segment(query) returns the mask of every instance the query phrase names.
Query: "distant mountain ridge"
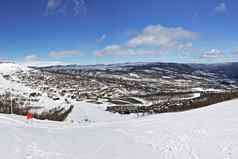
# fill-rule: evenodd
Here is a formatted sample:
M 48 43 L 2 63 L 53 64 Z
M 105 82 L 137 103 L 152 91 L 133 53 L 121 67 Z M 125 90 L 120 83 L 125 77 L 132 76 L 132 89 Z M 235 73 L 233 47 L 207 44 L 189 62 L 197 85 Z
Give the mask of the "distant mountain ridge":
M 173 71 L 180 73 L 194 74 L 194 72 L 202 71 L 202 72 L 215 74 L 224 78 L 229 78 L 238 80 L 238 62 L 228 63 L 205 64 L 181 63 L 173 63 L 151 62 L 144 62 L 138 63 L 140 62 L 136 63 L 131 63 L 113 64 L 109 64 L 87 65 L 59 65 L 55 66 L 39 67 L 34 67 L 34 68 L 46 70 L 50 71 L 67 70 L 89 71 L 124 71 L 122 72 L 134 71 L 153 70 L 157 71 L 160 69 L 168 70 Z
M 9 63 L 14 64 L 15 62 L 7 60 L 1 60 L 0 58 L 0 64 L 7 63 Z

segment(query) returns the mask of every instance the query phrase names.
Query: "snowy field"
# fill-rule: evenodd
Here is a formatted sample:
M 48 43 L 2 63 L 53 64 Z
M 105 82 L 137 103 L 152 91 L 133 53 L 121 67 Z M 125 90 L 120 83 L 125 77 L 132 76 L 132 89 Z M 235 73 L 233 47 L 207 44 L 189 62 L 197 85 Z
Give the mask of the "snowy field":
M 177 113 L 160 114 L 137 119 L 130 119 L 117 121 L 99 120 L 100 116 L 95 117 L 96 122 L 84 125 L 67 121 L 62 123 L 56 122 L 35 120 L 31 123 L 26 123 L 24 117 L 0 114 L 0 148 L 1 158 L 6 159 L 134 159 L 204 159 L 238 159 L 238 100 L 234 100 L 218 104 L 208 107 L 185 112 Z

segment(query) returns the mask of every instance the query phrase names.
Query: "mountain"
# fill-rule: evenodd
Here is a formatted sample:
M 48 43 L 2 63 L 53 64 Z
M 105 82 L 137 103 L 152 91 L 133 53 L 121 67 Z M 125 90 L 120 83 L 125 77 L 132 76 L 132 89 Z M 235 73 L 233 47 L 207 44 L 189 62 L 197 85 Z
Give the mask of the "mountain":
M 168 70 L 173 71 L 177 73 L 182 73 L 193 74 L 197 72 L 195 71 L 202 71 L 206 73 L 213 73 L 217 75 L 222 75 L 223 73 L 223 76 L 229 78 L 238 79 L 237 73 L 238 63 L 234 62 L 235 63 L 229 63 L 207 64 L 193 64 L 171 63 L 162 63 L 156 62 L 158 63 L 134 63 L 116 64 L 112 64 L 106 65 L 102 64 L 96 65 L 60 65 L 54 66 L 42 67 L 39 69 L 50 71 L 64 71 L 62 70 L 74 71 L 78 70 L 79 71 L 122 71 L 126 72 L 133 71 L 143 71 L 147 70 L 158 71 L 163 69 L 164 70 Z M 34 67 L 32 68 L 36 68 L 38 67 Z
M 204 65 L 200 65 L 199 69 L 205 71 L 213 73 L 225 78 L 228 78 L 236 80 L 238 79 L 238 72 L 236 71 L 238 68 L 238 64 L 236 61 L 235 63 L 231 63 L 217 64 Z M 197 65 L 193 65 L 193 68 L 197 68 Z
M 0 92 L 2 92 L 2 99 L 12 96 L 16 106 L 15 111 L 18 114 L 24 115 L 28 109 L 34 112 L 39 119 L 60 120 L 65 120 L 73 108 L 73 114 L 80 107 L 81 102 L 92 103 L 101 106 L 102 110 L 120 114 L 143 113 L 159 113 L 181 111 L 197 108 L 220 102 L 238 97 L 238 80 L 236 70 L 238 63 L 212 64 L 191 64 L 169 63 L 160 63 L 131 63 L 103 65 L 90 65 L 86 66 L 78 65 L 72 65 L 40 67 L 27 67 L 16 64 L 4 63 L 0 64 Z M 94 120 L 86 117 L 84 119 L 75 117 L 76 121 Z M 6 105 L 2 112 L 10 112 Z M 54 112 L 61 112 L 59 117 L 55 117 Z M 11 99 L 7 98 L 7 103 L 11 104 Z
M 143 78 L 150 79 L 152 81 L 160 79 L 160 83 L 164 81 L 170 82 L 173 86 L 175 80 L 191 80 L 196 81 L 196 79 L 200 79 L 202 84 L 207 85 L 204 87 L 211 87 L 208 85 L 212 85 L 215 87 L 227 88 L 236 87 L 238 79 L 238 74 L 236 70 L 238 69 L 238 63 L 232 63 L 210 64 L 190 64 L 168 63 L 127 63 L 125 64 L 98 65 L 92 65 L 84 66 L 78 65 L 56 66 L 37 68 L 35 68 L 44 71 L 58 73 L 75 75 L 79 75 L 84 74 L 85 76 L 92 75 L 98 78 L 104 76 L 115 78 L 115 74 L 118 77 L 134 80 L 136 76 L 138 80 L 143 81 Z M 129 75 L 137 75 L 133 77 Z M 169 77 L 172 80 L 168 80 Z M 149 80 L 144 80 L 147 82 Z

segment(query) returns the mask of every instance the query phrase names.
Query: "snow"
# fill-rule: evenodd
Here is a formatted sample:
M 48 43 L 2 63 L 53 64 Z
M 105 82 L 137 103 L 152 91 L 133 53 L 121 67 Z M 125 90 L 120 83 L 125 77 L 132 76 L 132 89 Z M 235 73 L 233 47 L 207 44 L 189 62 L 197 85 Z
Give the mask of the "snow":
M 13 75 L 17 72 L 30 70 L 28 68 L 21 65 L 19 65 L 11 63 L 0 63 L 0 93 L 5 93 L 3 92 L 9 91 L 17 93 L 27 92 L 31 91 L 31 89 L 26 87 L 21 84 L 7 80 L 2 77 L 5 75 L 10 75 L 11 77 L 15 79 L 16 77 L 11 75 Z
M 131 73 L 128 75 L 134 78 L 139 78 L 141 77 L 137 74 L 135 73 Z
M 108 105 L 109 106 L 111 105 L 107 104 L 97 104 L 81 102 L 73 102 L 71 101 L 74 106 L 74 108 L 67 118 L 68 121 L 78 122 L 79 123 L 88 124 L 88 122 L 95 123 L 104 122 L 124 121 L 127 120 L 131 119 L 135 119 L 139 117 L 139 115 L 134 114 L 126 115 L 114 114 L 107 111 L 105 111 Z M 86 120 L 87 122 L 85 122 Z
M 16 64 L 12 63 L 0 63 L 0 73 L 6 75 L 10 75 L 16 72 L 27 70 L 28 70 L 28 68 L 21 65 Z
M 8 115 L 0 115 L 0 138 L 1 142 L 0 147 L 1 157 L 5 159 L 93 159 L 132 159 L 130 158 L 143 159 L 147 158 L 152 159 L 164 158 L 167 159 L 208 159 L 212 158 L 221 159 L 234 159 L 238 158 L 238 100 L 232 100 L 201 109 L 178 113 L 172 113 L 149 116 L 143 118 L 117 121 L 111 121 L 97 122 L 86 125 L 76 123 L 64 122 L 41 121 L 35 120 L 31 123 L 27 123 L 23 117 Z
M 195 88 L 192 88 L 192 90 L 197 91 L 203 92 L 201 91 L 208 92 L 222 92 L 225 90 L 211 88 L 206 89 L 204 88 L 199 87 Z

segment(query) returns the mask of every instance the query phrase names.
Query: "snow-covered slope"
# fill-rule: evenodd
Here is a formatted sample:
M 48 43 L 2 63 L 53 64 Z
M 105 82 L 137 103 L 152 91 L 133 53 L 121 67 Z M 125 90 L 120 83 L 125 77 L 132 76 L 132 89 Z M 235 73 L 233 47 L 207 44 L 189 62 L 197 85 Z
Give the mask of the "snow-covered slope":
M 0 73 L 3 74 L 8 75 L 21 71 L 25 71 L 30 69 L 26 67 L 25 66 L 12 63 L 0 63 Z
M 29 98 L 29 94 L 35 92 L 36 92 L 43 94 L 38 98 L 38 102 L 33 103 L 32 101 L 31 106 L 34 107 L 41 107 L 44 109 L 37 110 L 40 112 L 49 109 L 54 108 L 60 105 L 63 107 L 69 107 L 69 105 L 62 99 L 55 101 L 49 98 L 46 93 L 42 92 L 39 88 L 33 88 L 28 85 L 25 84 L 27 83 L 22 83 L 22 81 L 18 78 L 17 74 L 24 73 L 29 73 L 29 71 L 33 71 L 33 70 L 23 65 L 12 63 L 0 63 L 0 95 L 9 92 L 14 96 L 23 96 L 27 98 Z
M 155 115 L 143 118 L 124 121 L 104 122 L 92 123 L 86 126 L 79 125 L 68 122 L 59 123 L 55 122 L 41 121 L 34 120 L 31 124 L 27 124 L 24 118 L 18 116 L 0 115 L 0 138 L 1 142 L 0 147 L 1 158 L 8 159 L 100 159 L 146 159 L 144 158 L 155 159 L 161 158 L 170 159 L 209 159 L 213 158 L 218 159 L 238 159 L 238 100 L 234 100 L 218 104 L 208 107 L 180 113 L 172 113 Z
M 14 93 L 12 94 L 16 93 L 29 92 L 30 90 L 31 89 L 27 88 L 21 84 L 17 83 L 18 82 L 13 82 L 9 80 L 4 79 L 4 76 L 8 76 L 13 79 L 16 79 L 15 73 L 20 72 L 28 71 L 30 69 L 24 66 L 11 63 L 0 63 L 0 93 L 3 93 L 7 91 Z

